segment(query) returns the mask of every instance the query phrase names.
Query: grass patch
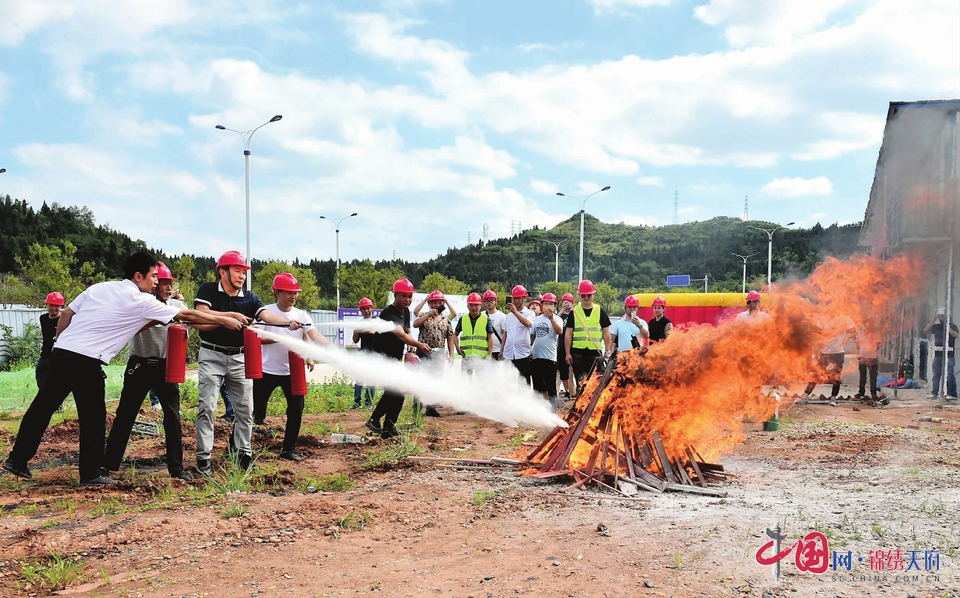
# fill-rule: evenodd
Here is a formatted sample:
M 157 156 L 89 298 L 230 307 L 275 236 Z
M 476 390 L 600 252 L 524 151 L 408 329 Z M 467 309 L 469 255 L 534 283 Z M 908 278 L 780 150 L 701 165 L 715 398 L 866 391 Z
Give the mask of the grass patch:
M 31 504 L 26 504 L 9 511 L 9 516 L 26 516 L 32 514 L 38 510 L 38 505 L 35 503 L 29 503 Z
M 402 431 L 396 442 L 389 443 L 384 446 L 371 450 L 367 455 L 364 466 L 368 468 L 375 468 L 404 459 L 410 456 L 421 455 L 427 451 L 417 443 L 417 435 L 415 434 Z
M 339 431 L 339 425 L 335 426 L 332 428 L 327 424 L 323 422 L 313 422 L 308 424 L 304 424 L 301 429 L 301 434 L 305 435 L 320 436 L 325 436 Z
M 0 412 L 24 412 L 38 392 L 35 379 L 35 370 L 33 367 L 13 372 L 0 372 Z M 107 375 L 105 395 L 107 402 L 118 401 L 122 389 L 124 365 L 110 365 L 103 368 Z M 71 395 L 64 404 L 69 409 L 74 406 Z
M 471 504 L 476 507 L 480 507 L 487 503 L 490 500 L 496 496 L 496 492 L 492 490 L 477 490 L 472 493 L 470 500 Z
M 235 503 L 230 505 L 229 505 L 220 512 L 220 517 L 226 519 L 241 518 L 248 512 L 248 508 L 240 503 Z
M 372 515 L 366 512 L 362 513 L 352 511 L 339 521 L 337 527 L 344 531 L 357 531 L 362 529 L 372 522 Z
M 209 478 L 209 484 L 218 494 L 227 494 L 233 492 L 244 492 L 252 490 L 251 477 L 253 466 L 252 462 L 250 468 L 243 468 L 235 460 L 229 459 L 225 466 L 221 466 L 220 472 Z
M 308 391 L 304 401 L 304 414 L 336 413 L 348 411 L 353 402 L 354 391 L 352 379 L 340 374 L 336 374 L 320 384 L 308 383 Z M 282 397 L 282 393 L 274 392 L 280 396 L 280 400 L 268 402 L 268 415 L 281 415 L 285 413 L 285 401 Z M 274 404 L 275 414 L 271 409 L 270 404 Z
M 49 557 L 41 561 L 25 562 L 21 564 L 21 579 L 32 586 L 52 591 L 61 590 L 71 583 L 81 580 L 83 576 L 82 571 L 84 565 L 80 563 L 51 552 Z M 19 581 L 16 586 L 21 590 Z
M 105 515 L 110 516 L 126 513 L 128 509 L 127 506 L 114 496 L 107 499 L 99 498 L 95 507 L 92 509 L 91 514 L 95 516 Z
M 342 492 L 350 490 L 357 486 L 357 483 L 351 479 L 347 474 L 341 473 L 334 473 L 319 478 L 307 477 L 303 478 L 299 477 L 295 480 L 295 486 L 298 491 L 302 493 L 319 492 L 317 491 L 330 492 Z

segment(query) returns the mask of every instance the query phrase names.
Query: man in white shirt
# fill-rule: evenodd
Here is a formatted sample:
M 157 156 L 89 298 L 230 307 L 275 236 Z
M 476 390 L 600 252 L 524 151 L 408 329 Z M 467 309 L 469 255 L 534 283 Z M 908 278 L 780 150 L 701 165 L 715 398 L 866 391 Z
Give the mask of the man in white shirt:
M 760 322 L 770 317 L 768 313 L 759 311 L 760 293 L 756 291 L 750 291 L 747 295 L 746 301 L 747 311 L 739 313 L 736 319 Z
M 244 322 L 239 315 L 220 315 L 182 309 L 157 301 L 153 294 L 157 284 L 157 259 L 140 251 L 128 257 L 124 265 L 124 280 L 98 283 L 85 290 L 65 309 L 59 319 L 55 344 L 51 357 L 51 377 L 49 383 L 39 392 L 22 418 L 15 444 L 2 468 L 15 475 L 28 479 L 32 477 L 28 463 L 36 454 L 43 435 L 53 414 L 72 391 L 76 403 L 80 428 L 79 472 L 81 487 L 115 484 L 102 468 L 106 417 L 104 373 L 102 369 L 142 328 L 180 318 L 195 323 L 219 325 L 232 330 L 240 330 Z
M 302 461 L 302 457 L 296 452 L 296 445 L 299 435 L 304 405 L 304 395 L 293 395 L 291 381 L 291 373 L 288 349 L 284 346 L 269 340 L 263 340 L 262 351 L 262 362 L 263 378 L 253 380 L 253 416 L 255 424 L 263 424 L 266 414 L 269 399 L 275 388 L 281 388 L 287 403 L 285 429 L 280 458 L 296 462 Z M 309 339 L 320 345 L 329 345 L 328 341 L 312 325 L 312 321 L 306 312 L 294 306 L 301 290 L 296 278 L 291 273 L 279 273 L 273 280 L 272 291 L 277 303 L 267 305 L 264 310 L 281 318 L 299 322 L 303 327 L 297 330 L 280 327 L 270 332 L 300 340 Z M 307 367 L 312 371 L 314 362 L 307 360 Z
M 531 345 L 530 340 L 531 326 L 535 316 L 532 310 L 524 307 L 524 301 L 528 295 L 526 290 L 522 285 L 518 285 L 513 288 L 506 308 L 509 312 L 506 316 L 504 334 L 502 341 L 502 359 L 511 361 L 527 384 L 531 384 Z
M 497 309 L 498 296 L 495 291 L 489 289 L 482 295 L 483 305 L 486 311 L 488 319 L 493 329 L 493 336 L 492 359 L 497 360 L 502 360 L 502 341 L 505 336 L 505 325 L 506 315 Z

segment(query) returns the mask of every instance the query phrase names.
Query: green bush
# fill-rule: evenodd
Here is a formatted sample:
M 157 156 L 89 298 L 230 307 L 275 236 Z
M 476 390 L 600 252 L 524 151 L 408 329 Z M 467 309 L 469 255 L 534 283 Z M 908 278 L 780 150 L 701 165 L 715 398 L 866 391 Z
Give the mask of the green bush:
M 39 358 L 42 345 L 42 338 L 39 326 L 33 323 L 26 323 L 23 335 L 18 337 L 13 336 L 13 330 L 11 326 L 0 325 L 0 337 L 3 345 L 0 364 L 0 371 L 17 371 L 35 366 Z

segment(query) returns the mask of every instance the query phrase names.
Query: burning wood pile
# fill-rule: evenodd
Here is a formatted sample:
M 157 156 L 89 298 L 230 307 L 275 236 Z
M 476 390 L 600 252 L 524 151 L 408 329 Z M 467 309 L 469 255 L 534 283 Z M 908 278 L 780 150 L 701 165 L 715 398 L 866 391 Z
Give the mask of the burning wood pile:
M 527 456 L 526 462 L 537 465 L 536 469 L 527 472 L 531 477 L 542 478 L 572 476 L 578 487 L 595 484 L 629 496 L 637 493 L 637 489 L 658 493 L 669 490 L 725 497 L 726 492 L 713 486 L 727 478 L 722 465 L 705 462 L 693 447 L 686 446 L 681 454 L 669 455 L 657 429 L 640 433 L 623 416 L 623 410 L 609 389 L 636 383 L 630 377 L 628 361 L 624 360 L 618 369 L 616 360 L 610 359 L 603 370 L 595 371 L 574 405 L 565 416 L 568 428 L 556 428 Z M 642 356 L 645 351 L 635 353 Z

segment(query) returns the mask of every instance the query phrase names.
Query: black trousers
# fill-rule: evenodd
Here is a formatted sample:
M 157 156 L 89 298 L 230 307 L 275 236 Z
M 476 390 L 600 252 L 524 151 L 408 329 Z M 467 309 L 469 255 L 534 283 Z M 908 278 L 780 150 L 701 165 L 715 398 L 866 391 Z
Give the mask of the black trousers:
M 547 359 L 533 359 L 531 362 L 531 371 L 533 383 L 533 387 L 535 391 L 547 393 L 548 397 L 557 397 L 556 377 L 557 371 L 557 366 L 555 362 Z
M 584 379 L 589 372 L 595 362 L 600 356 L 599 352 L 580 353 L 571 349 L 571 354 L 573 358 L 572 368 L 578 386 L 582 385 Z
M 383 417 L 383 428 L 388 430 L 391 426 L 395 426 L 400 413 L 403 407 L 405 395 L 394 391 L 385 389 L 372 414 L 371 418 L 374 422 L 379 423 Z
M 286 414 L 286 421 L 282 448 L 282 452 L 293 452 L 299 437 L 304 407 L 304 395 L 292 395 L 291 379 L 289 375 L 283 376 L 263 373 L 263 379 L 253 379 L 253 400 L 254 404 L 253 415 L 254 421 L 261 421 L 265 418 L 269 399 L 274 390 L 279 387 L 285 396 L 287 405 Z
M 527 385 L 531 385 L 531 356 L 526 356 L 528 357 L 517 359 L 513 359 L 512 362 L 514 366 L 518 371 L 520 375 L 525 381 Z
M 163 425 L 165 438 L 167 467 L 171 475 L 183 470 L 182 427 L 180 417 L 180 398 L 178 384 L 165 382 L 165 360 L 152 360 L 132 355 L 128 361 L 124 376 L 124 382 L 114 421 L 107 440 L 103 466 L 109 471 L 115 471 L 119 469 L 137 416 L 149 391 L 153 390 L 159 398 L 163 413 Z
M 859 393 L 862 397 L 866 395 L 865 388 L 869 375 L 869 388 L 871 397 L 876 399 L 878 372 L 878 358 L 862 358 L 858 358 L 859 366 Z
M 79 448 L 79 472 L 81 482 L 98 477 L 103 460 L 106 410 L 105 405 L 105 374 L 99 360 L 68 351 L 54 348 L 50 357 L 51 373 L 46 384 L 38 393 L 23 416 L 14 446 L 8 458 L 13 465 L 23 468 L 35 456 L 43 436 L 53 415 L 72 391 L 77 408 L 80 429 Z
M 819 367 L 828 374 L 826 381 L 832 384 L 831 394 L 832 398 L 838 396 L 841 384 L 841 376 L 844 360 L 844 353 L 839 353 L 835 354 L 821 354 L 818 359 Z M 817 383 L 815 382 L 809 382 L 803 393 L 808 394 L 813 391 Z
M 38 360 L 35 370 L 35 376 L 38 390 L 42 389 L 49 378 L 50 372 L 50 356 L 42 357 Z

